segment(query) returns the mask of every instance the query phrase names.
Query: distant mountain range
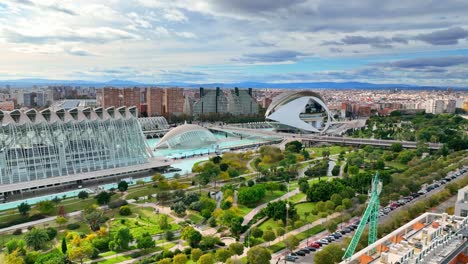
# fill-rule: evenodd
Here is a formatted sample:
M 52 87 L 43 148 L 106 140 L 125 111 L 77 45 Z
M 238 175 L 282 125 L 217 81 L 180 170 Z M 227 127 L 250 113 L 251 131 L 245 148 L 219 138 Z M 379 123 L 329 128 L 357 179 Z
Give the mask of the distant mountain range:
M 424 86 L 401 84 L 379 84 L 363 82 L 304 82 L 296 83 L 292 82 L 286 83 L 274 83 L 252 82 L 226 83 L 207 83 L 199 84 L 179 82 L 153 83 L 151 84 L 125 80 L 111 80 L 106 82 L 102 82 L 79 80 L 60 80 L 38 79 L 18 79 L 14 80 L 0 80 L 0 87 L 4 87 L 8 85 L 15 87 L 27 88 L 35 85 L 40 86 L 51 85 L 88 86 L 100 87 L 111 86 L 117 87 L 140 86 L 175 86 L 191 88 L 203 87 L 208 88 L 220 87 L 225 88 L 241 87 L 242 88 L 271 88 L 294 89 L 314 88 L 337 89 L 396 89 L 439 90 L 443 90 L 452 86 Z M 468 90 L 468 87 L 451 87 L 456 90 Z

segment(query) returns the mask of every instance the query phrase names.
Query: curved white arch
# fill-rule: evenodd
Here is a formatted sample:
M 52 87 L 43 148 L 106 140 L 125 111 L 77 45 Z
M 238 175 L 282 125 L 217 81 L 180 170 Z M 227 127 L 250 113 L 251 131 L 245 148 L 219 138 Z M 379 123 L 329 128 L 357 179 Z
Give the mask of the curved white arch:
M 267 112 L 266 118 L 272 120 L 276 121 L 282 124 L 310 132 L 321 133 L 325 132 L 329 128 L 331 121 L 331 116 L 330 112 L 328 108 L 321 98 L 314 96 L 301 96 L 295 99 L 290 100 L 291 96 L 283 96 L 280 101 L 279 101 L 271 108 Z M 321 106 L 322 106 L 325 111 L 327 116 L 324 128 L 319 129 L 315 127 L 310 124 L 303 121 L 300 117 L 300 115 L 305 107 L 311 99 L 313 100 Z
M 197 125 L 189 124 L 184 124 L 173 129 L 166 134 L 155 147 L 156 149 L 161 148 L 194 148 L 203 147 L 217 142 L 216 137 L 207 129 L 203 127 Z

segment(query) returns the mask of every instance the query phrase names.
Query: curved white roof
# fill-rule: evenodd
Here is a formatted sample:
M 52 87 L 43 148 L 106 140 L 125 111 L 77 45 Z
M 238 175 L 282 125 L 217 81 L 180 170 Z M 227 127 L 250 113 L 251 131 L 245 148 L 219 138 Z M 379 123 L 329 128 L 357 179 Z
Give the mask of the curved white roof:
M 329 128 L 331 121 L 331 114 L 322 97 L 318 93 L 311 91 L 296 91 L 292 92 L 286 92 L 275 97 L 264 115 L 268 119 L 273 120 L 285 125 L 307 131 L 319 133 L 325 131 Z M 325 123 L 321 117 L 314 117 L 315 121 L 307 123 L 300 117 L 304 109 L 312 100 L 325 110 L 326 118 Z M 315 122 L 315 125 L 310 124 Z M 321 126 L 324 122 L 324 127 Z
M 207 145 L 205 144 L 213 143 L 217 142 L 216 137 L 207 129 L 198 125 L 190 124 L 186 124 L 176 127 L 171 130 L 166 134 L 164 136 L 157 145 L 156 148 L 161 148 L 166 147 L 171 148 L 176 146 L 181 148 L 190 147 L 199 147 Z
M 298 98 L 303 97 L 309 96 L 317 98 L 324 102 L 324 100 L 321 96 L 321 95 L 313 91 L 310 91 L 307 90 L 303 91 L 294 91 L 286 92 L 282 93 L 275 97 L 273 99 L 271 103 L 266 111 L 265 116 L 269 116 L 274 109 L 291 101 Z

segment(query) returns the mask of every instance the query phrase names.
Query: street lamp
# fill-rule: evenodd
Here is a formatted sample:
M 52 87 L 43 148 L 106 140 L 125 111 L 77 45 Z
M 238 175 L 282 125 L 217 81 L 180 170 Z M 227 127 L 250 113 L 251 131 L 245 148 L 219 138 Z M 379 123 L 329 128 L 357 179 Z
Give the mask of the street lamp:
M 286 222 L 285 229 L 285 234 L 287 233 L 288 223 L 288 218 L 289 204 L 287 200 L 286 207 L 286 220 L 285 224 Z M 286 260 L 287 256 L 285 256 L 284 261 L 285 264 L 286 262 Z M 289 190 L 289 182 L 288 184 L 288 192 Z M 284 241 L 284 238 L 283 239 Z

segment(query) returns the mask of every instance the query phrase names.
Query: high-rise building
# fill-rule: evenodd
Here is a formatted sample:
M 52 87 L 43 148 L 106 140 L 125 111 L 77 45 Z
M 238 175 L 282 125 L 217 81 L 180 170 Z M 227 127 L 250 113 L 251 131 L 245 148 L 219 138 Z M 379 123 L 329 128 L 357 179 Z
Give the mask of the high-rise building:
M 97 105 L 104 108 L 113 107 L 119 107 L 124 106 L 128 107 L 135 106 L 140 112 L 141 104 L 141 93 L 140 88 L 135 87 L 133 88 L 126 88 L 122 89 L 110 87 L 106 87 L 99 90 L 96 95 Z
M 444 101 L 442 100 L 437 100 L 431 99 L 426 102 L 426 113 L 439 114 L 444 112 L 445 106 Z
M 447 100 L 447 102 L 445 106 L 445 112 L 448 113 L 455 113 L 456 105 L 456 100 Z
M 259 106 L 256 100 L 252 96 L 252 87 L 247 90 L 241 90 L 236 87 L 235 89 L 227 92 L 228 112 L 233 115 L 257 115 L 259 111 Z
M 163 115 L 164 112 L 163 105 L 164 90 L 161 88 L 152 87 L 146 89 L 146 96 L 147 112 L 147 116 L 150 117 L 159 116 Z
M 163 91 L 165 91 L 163 104 L 164 104 L 165 113 L 167 116 L 174 115 L 179 115 L 183 113 L 184 105 L 184 89 L 182 88 L 167 88 Z
M 227 107 L 228 103 L 227 98 L 222 90 L 218 86 L 215 90 L 211 89 L 212 90 L 205 90 L 204 88 L 200 88 L 200 99 L 194 103 L 193 108 L 193 115 L 197 116 L 202 115 L 216 113 L 227 113 L 228 111 Z
M 466 217 L 468 216 L 468 186 L 466 186 L 463 188 L 458 190 L 457 201 L 456 199 L 455 206 L 455 215 L 459 216 Z

